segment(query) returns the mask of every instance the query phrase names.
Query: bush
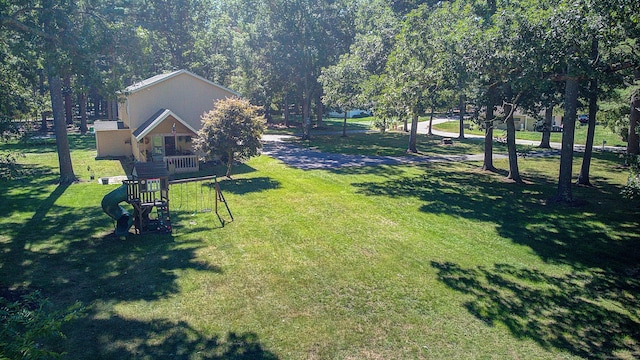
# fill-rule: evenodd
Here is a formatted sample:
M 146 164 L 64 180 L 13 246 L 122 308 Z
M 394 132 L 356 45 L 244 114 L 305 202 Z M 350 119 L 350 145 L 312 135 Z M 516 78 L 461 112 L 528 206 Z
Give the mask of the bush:
M 386 131 L 387 127 L 387 121 L 381 118 L 376 118 L 376 120 L 374 120 L 373 125 L 376 128 L 380 130 L 380 132 L 384 133 Z
M 17 163 L 17 157 L 21 155 L 13 153 L 0 152 L 0 181 L 5 180 L 11 180 L 19 176 L 21 172 Z
M 252 105 L 246 100 L 235 98 L 229 98 L 216 101 L 212 110 L 202 116 L 203 127 L 198 133 L 199 137 L 195 141 L 195 150 L 205 155 L 206 160 L 219 160 L 227 165 L 226 177 L 231 177 L 232 166 L 235 161 L 243 161 L 259 154 L 262 145 L 260 141 L 263 133 L 266 121 L 260 113 L 260 108 Z
M 630 167 L 630 171 L 627 183 L 621 192 L 624 197 L 630 199 L 640 199 L 640 156 L 631 156 L 628 160 Z
M 21 296 L 16 300 L 11 300 L 0 296 L 0 359 L 42 359 L 59 358 L 62 354 L 50 349 L 45 345 L 54 340 L 65 339 L 64 335 L 60 330 L 63 324 L 77 318 L 83 311 L 81 304 L 77 303 L 63 311 L 52 311 L 50 302 L 37 290 Z

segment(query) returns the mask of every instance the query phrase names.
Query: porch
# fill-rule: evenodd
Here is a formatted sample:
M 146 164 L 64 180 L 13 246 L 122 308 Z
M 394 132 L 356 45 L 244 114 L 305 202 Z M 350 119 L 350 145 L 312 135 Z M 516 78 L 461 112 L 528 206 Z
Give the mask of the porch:
M 199 163 L 197 155 L 175 155 L 173 156 L 164 156 L 163 159 L 166 167 L 170 174 L 186 173 L 191 172 L 197 172 L 199 169 Z
M 134 156 L 138 161 L 145 162 L 163 162 L 170 174 L 193 172 L 197 172 L 199 168 L 198 156 L 194 152 L 192 139 L 197 136 L 197 132 L 191 126 L 169 110 L 161 109 L 131 134 L 135 137 L 134 150 Z

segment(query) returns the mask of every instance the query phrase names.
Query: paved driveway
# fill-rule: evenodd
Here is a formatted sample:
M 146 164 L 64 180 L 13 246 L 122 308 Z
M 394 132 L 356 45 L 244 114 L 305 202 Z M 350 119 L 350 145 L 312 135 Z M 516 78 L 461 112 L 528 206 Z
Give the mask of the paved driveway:
M 432 162 L 475 161 L 483 161 L 483 154 L 430 156 L 418 155 L 394 157 L 388 156 L 370 156 L 324 153 L 319 151 L 297 146 L 287 140 L 293 137 L 288 135 L 263 135 L 263 154 L 273 157 L 290 166 L 302 169 L 330 169 L 347 167 L 428 163 Z M 533 157 L 558 155 L 561 144 L 552 142 L 551 147 L 557 151 L 535 152 L 529 155 Z M 418 134 L 427 134 L 428 121 L 418 123 Z M 459 134 L 433 131 L 433 135 L 456 138 Z M 517 140 L 518 144 L 534 146 L 539 145 L 539 141 Z M 465 138 L 482 140 L 483 136 L 467 134 Z M 505 158 L 506 154 L 493 153 L 494 159 Z M 575 151 L 584 151 L 584 145 L 575 145 Z M 434 119 L 434 124 L 449 121 L 449 119 Z M 607 147 L 606 151 L 621 151 L 617 147 Z M 334 133 L 339 136 L 341 132 Z M 363 132 L 361 129 L 356 132 Z
M 433 156 L 419 155 L 395 157 L 387 156 L 369 156 L 325 153 L 320 151 L 297 146 L 287 141 L 290 136 L 276 135 L 265 135 L 263 138 L 263 149 L 262 153 L 277 159 L 290 166 L 305 170 L 314 169 L 333 169 L 345 167 L 370 166 L 408 164 L 416 164 L 433 162 L 460 161 L 482 160 L 484 155 L 480 154 L 469 155 Z

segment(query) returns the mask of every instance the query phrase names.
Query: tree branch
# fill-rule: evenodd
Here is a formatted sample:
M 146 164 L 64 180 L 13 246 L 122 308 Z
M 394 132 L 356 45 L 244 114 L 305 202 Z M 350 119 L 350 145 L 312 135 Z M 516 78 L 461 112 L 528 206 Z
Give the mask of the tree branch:
M 4 27 L 10 30 L 16 30 L 27 33 L 33 34 L 48 40 L 56 40 L 55 36 L 47 33 L 39 29 L 28 25 L 14 18 L 6 16 L 0 15 L 0 26 Z

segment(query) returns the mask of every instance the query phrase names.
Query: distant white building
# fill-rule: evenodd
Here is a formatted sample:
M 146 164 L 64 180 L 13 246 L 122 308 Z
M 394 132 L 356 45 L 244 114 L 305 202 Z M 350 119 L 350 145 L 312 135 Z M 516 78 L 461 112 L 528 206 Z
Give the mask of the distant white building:
M 366 110 L 356 109 L 357 110 L 352 110 L 347 112 L 347 116 L 348 118 L 361 117 L 371 116 L 371 112 Z M 344 112 L 340 112 L 332 111 L 334 112 L 329 112 L 328 115 L 330 117 L 340 118 L 344 118 Z

